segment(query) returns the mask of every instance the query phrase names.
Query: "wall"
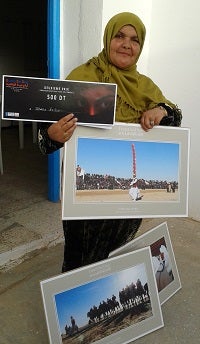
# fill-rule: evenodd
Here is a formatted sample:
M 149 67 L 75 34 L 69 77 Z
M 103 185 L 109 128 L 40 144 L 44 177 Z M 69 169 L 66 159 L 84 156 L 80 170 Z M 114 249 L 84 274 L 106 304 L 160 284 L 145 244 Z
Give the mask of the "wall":
M 199 33 L 200 27 L 199 23 L 200 3 L 198 0 L 188 1 L 190 0 L 170 0 L 166 1 L 154 0 L 152 10 L 151 34 L 149 55 L 147 72 L 161 88 L 167 97 L 179 105 L 183 112 L 183 119 L 182 126 L 191 128 L 190 170 L 189 191 L 189 216 L 200 221 L 199 200 L 199 184 L 200 168 L 198 146 L 199 148 L 199 108 L 200 92 L 199 88 L 200 72 L 199 62 L 200 60 L 200 38 Z
M 61 16 L 60 20 L 61 26 L 61 31 L 60 35 L 61 39 L 61 44 L 60 42 L 61 50 L 60 73 L 61 79 L 64 79 L 69 72 L 77 65 L 80 63 L 80 54 L 78 46 L 79 21 L 80 13 L 80 6 L 81 8 L 80 1 L 82 0 L 61 0 Z
M 65 78 L 68 73 L 74 68 L 87 60 L 91 57 L 95 55 L 100 51 L 101 47 L 102 19 L 102 0 L 61 0 L 62 4 L 61 5 L 61 78 Z
M 200 93 L 199 88 L 197 84 L 200 78 L 200 69 L 199 65 L 200 57 L 200 47 L 199 24 L 200 3 L 199 0 L 170 0 L 166 1 L 154 0 L 108 0 L 79 0 L 62 0 L 64 9 L 63 14 L 64 31 L 62 58 L 62 74 L 65 75 L 73 68 L 77 65 L 84 62 L 90 57 L 97 54 L 102 49 L 102 36 L 105 25 L 111 16 L 122 11 L 131 11 L 141 17 L 147 29 L 147 35 L 144 49 L 138 64 L 138 70 L 142 73 L 146 74 L 151 77 L 160 87 L 168 98 L 179 105 L 183 112 L 183 121 L 182 126 L 191 127 L 190 177 L 189 186 L 189 216 L 200 221 L 199 200 L 199 193 L 198 188 L 200 172 L 200 165 L 198 159 L 198 152 L 199 140 L 198 125 L 199 121 L 198 117 Z M 76 35 L 75 42 L 73 40 Z

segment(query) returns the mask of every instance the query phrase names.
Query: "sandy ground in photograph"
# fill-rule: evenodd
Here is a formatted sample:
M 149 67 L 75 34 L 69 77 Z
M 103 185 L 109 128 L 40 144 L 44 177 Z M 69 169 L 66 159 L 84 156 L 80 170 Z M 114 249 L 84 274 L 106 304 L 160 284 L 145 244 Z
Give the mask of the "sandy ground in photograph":
M 103 190 L 80 190 L 76 191 L 76 196 L 75 200 L 77 203 L 80 202 L 98 202 L 96 201 L 103 202 L 130 202 L 131 200 L 130 196 L 129 195 L 128 190 L 120 190 L 122 189 L 112 190 L 105 189 Z M 145 190 L 141 190 L 140 193 L 143 196 L 141 201 L 143 202 L 162 201 L 178 201 L 179 197 L 179 193 L 176 189 L 175 193 L 169 192 L 168 192 L 164 189 L 147 189 Z
M 88 343 L 93 343 L 106 337 L 119 331 L 127 328 L 152 316 L 151 305 L 147 303 L 142 305 L 138 305 L 135 310 L 134 308 L 125 310 L 119 313 L 114 315 L 107 319 L 96 323 L 96 324 L 86 326 L 83 330 L 79 329 L 78 333 L 71 336 L 64 336 L 62 340 L 62 344 L 75 344 L 81 342 L 85 344 Z

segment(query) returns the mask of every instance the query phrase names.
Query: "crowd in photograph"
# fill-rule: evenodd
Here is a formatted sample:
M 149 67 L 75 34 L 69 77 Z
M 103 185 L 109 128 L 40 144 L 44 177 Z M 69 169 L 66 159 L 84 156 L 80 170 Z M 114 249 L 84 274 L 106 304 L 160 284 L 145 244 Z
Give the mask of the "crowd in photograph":
M 119 291 L 118 299 L 114 294 L 109 298 L 100 302 L 98 306 L 94 306 L 88 311 L 87 316 L 89 319 L 89 324 L 92 323 L 97 322 L 106 318 L 111 317 L 115 314 L 137 306 L 141 304 L 141 303 L 150 302 L 150 299 L 148 289 L 148 285 L 147 283 L 143 286 L 140 280 L 141 279 L 137 279 L 136 283 L 131 283 L 130 285 L 126 285 L 126 287 Z
M 68 323 L 65 326 L 65 333 L 62 334 L 63 338 L 66 336 L 72 336 L 78 333 L 84 332 L 90 325 L 94 325 L 106 320 L 110 319 L 123 312 L 125 317 L 131 310 L 135 309 L 137 316 L 145 312 L 151 308 L 151 303 L 147 281 L 143 286 L 139 277 L 136 281 L 126 285 L 125 287 L 118 291 L 118 295 L 112 294 L 112 296 L 108 297 L 101 301 L 96 305 L 92 305 L 88 312 L 87 311 L 88 324 L 82 327 L 78 327 L 75 318 L 71 316 Z
M 76 177 L 76 186 L 77 190 L 98 190 L 107 189 L 112 190 L 117 189 L 128 190 L 132 181 L 132 178 L 116 178 L 115 176 L 107 175 L 95 174 L 85 173 Z M 137 179 L 137 184 L 138 188 L 142 190 L 149 189 L 164 189 L 168 192 L 175 192 L 178 188 L 178 182 L 174 181 L 160 180 L 153 180 Z

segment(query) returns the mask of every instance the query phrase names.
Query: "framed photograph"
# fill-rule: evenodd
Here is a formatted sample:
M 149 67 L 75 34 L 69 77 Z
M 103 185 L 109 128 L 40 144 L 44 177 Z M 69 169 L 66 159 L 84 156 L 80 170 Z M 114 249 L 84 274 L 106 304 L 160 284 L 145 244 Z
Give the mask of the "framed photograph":
M 79 269 L 72 270 L 64 274 L 40 282 L 44 307 L 50 342 L 52 344 L 95 343 L 101 344 L 108 343 L 118 344 L 127 343 L 134 340 L 162 327 L 163 327 L 163 320 L 162 315 L 151 257 L 150 248 L 148 247 L 130 253 L 104 260 L 95 264 L 88 265 Z
M 188 177 L 189 155 L 189 129 L 185 128 L 165 127 L 156 127 L 150 131 L 146 132 L 137 124 L 123 124 L 117 123 L 109 130 L 93 128 L 78 127 L 69 141 L 65 144 L 64 161 L 64 170 L 62 204 L 62 219 L 71 219 L 130 218 L 159 217 L 185 217 L 188 213 Z
M 155 277 L 156 279 L 161 305 L 165 302 L 171 297 L 179 290 L 181 289 L 181 283 L 176 263 L 172 245 L 168 229 L 167 223 L 164 222 L 151 230 L 136 238 L 122 247 L 110 253 L 109 257 L 111 257 L 133 251 L 143 247 L 150 246 Z
M 2 90 L 3 90 L 2 105 L 2 118 L 12 120 L 34 121 L 45 122 L 56 122 L 68 113 L 73 113 L 78 119 L 78 123 L 84 125 L 109 127 L 113 125 L 115 116 L 115 112 L 117 88 L 116 84 L 75 81 L 53 79 L 17 76 L 3 75 Z

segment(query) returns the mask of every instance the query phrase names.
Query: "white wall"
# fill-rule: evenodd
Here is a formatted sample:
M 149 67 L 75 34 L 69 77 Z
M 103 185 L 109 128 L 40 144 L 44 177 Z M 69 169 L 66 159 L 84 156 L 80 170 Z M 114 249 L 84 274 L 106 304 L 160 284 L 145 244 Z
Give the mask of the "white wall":
M 168 98 L 179 105 L 183 113 L 183 119 L 182 126 L 191 128 L 190 170 L 189 193 L 189 216 L 200 221 L 199 191 L 198 189 L 200 172 L 199 153 L 199 126 L 200 122 L 199 115 L 200 87 L 199 89 L 200 71 L 200 37 L 199 33 L 200 29 L 199 17 L 200 9 L 200 0 L 170 0 L 166 1 L 154 0 L 152 9 L 151 34 L 149 48 L 149 55 L 147 73 L 160 87 Z
M 61 52 L 60 71 L 60 76 L 63 80 L 69 72 L 76 66 L 80 64 L 80 60 L 79 41 L 78 36 L 79 30 L 80 4 L 81 0 L 61 0 L 60 9 L 61 14 L 60 23 L 60 34 L 61 38 L 60 43 Z
M 85 62 L 93 56 L 97 55 L 101 48 L 102 20 L 102 0 L 61 0 L 61 78 L 65 78 L 73 68 Z
M 200 0 L 170 0 L 166 1 L 158 0 L 84 0 L 62 0 L 63 4 L 61 32 L 64 32 L 61 38 L 62 46 L 62 52 L 61 77 L 65 77 L 72 68 L 84 62 L 92 56 L 98 54 L 102 47 L 102 39 L 104 27 L 109 19 L 115 14 L 124 11 L 131 11 L 138 15 L 144 21 L 147 31 L 147 35 L 144 49 L 138 64 L 138 69 L 140 72 L 148 75 L 159 85 L 166 97 L 179 105 L 183 112 L 183 121 L 182 126 L 191 128 L 190 178 L 189 187 L 189 216 L 200 221 L 199 198 L 199 190 L 198 190 L 200 171 L 200 165 L 198 157 L 199 137 L 198 131 L 200 122 L 198 115 L 200 95 L 198 82 L 200 79 L 200 37 L 199 33 L 200 27 L 199 21 L 200 5 Z

